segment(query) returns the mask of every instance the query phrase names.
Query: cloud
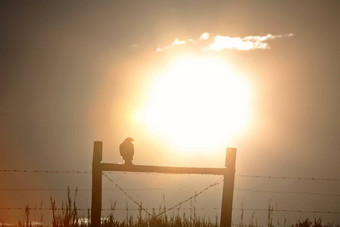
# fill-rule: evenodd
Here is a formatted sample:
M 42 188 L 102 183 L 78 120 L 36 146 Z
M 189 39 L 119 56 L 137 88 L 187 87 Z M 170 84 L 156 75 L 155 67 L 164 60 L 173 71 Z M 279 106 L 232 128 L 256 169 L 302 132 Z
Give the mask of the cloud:
M 159 51 L 163 51 L 170 48 L 180 45 L 184 45 L 188 42 L 184 40 L 180 40 L 176 38 L 171 45 L 167 46 L 163 48 L 157 48 L 156 51 L 161 52 Z M 188 39 L 189 43 L 190 42 L 194 41 L 192 39 Z
M 265 49 L 269 46 L 265 43 L 249 41 L 251 40 L 245 40 L 241 38 L 236 37 L 220 36 L 216 36 L 213 43 L 209 45 L 208 50 L 219 51 L 226 49 L 248 50 L 253 49 L 259 48 L 260 49 Z
M 199 39 L 201 40 L 205 40 L 209 39 L 210 35 L 208 32 L 203 32 L 205 33 L 202 33 Z
M 175 39 L 171 46 L 182 45 L 186 44 L 186 41 L 182 40 Z
M 202 50 L 219 52 L 225 50 L 233 50 L 246 51 L 258 49 L 271 49 L 267 41 L 272 40 L 283 38 L 289 38 L 295 35 L 291 33 L 289 34 L 282 34 L 276 35 L 268 34 L 264 36 L 247 36 L 242 38 L 240 37 L 234 37 L 218 35 L 210 39 L 210 34 L 207 32 L 203 32 L 197 40 L 192 39 L 184 40 L 180 40 L 176 38 L 172 44 L 168 46 L 161 48 L 157 48 L 157 51 L 163 51 L 174 47 L 180 45 L 185 45 L 190 43 L 194 43 L 196 44 L 201 42 L 204 44 L 201 44 Z

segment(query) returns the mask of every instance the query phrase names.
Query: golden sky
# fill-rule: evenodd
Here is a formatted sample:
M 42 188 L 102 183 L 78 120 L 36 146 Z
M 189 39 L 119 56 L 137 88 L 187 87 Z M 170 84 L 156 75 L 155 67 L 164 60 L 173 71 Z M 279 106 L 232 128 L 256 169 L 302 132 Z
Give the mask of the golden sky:
M 224 167 L 225 147 L 237 147 L 237 174 L 340 178 L 339 160 L 340 141 L 339 60 L 339 13 L 340 5 L 338 1 L 190 1 L 131 1 L 91 2 L 1 1 L 0 6 L 0 60 L 1 150 L 0 169 L 91 170 L 93 140 L 104 141 L 104 162 L 122 163 L 117 147 L 127 137 L 134 138 L 135 152 L 134 163 L 155 165 Z M 340 210 L 338 198 L 308 197 L 289 199 L 283 196 L 264 195 L 258 196 L 251 193 L 235 194 L 234 206 L 239 208 L 242 201 L 249 206 L 267 206 L 270 196 L 282 208 Z M 0 173 L 1 188 L 19 187 L 65 187 L 69 185 L 90 188 L 90 178 L 77 176 L 11 175 Z M 339 192 L 339 185 L 303 184 L 292 182 L 258 182 L 239 179 L 235 187 L 244 188 L 313 190 L 325 193 Z M 16 207 L 43 202 L 47 207 L 49 193 L 40 198 L 40 193 L 29 194 L 5 191 L 0 196 L 1 206 Z M 129 185 L 131 180 L 141 187 L 151 187 L 154 182 L 137 176 L 118 178 L 123 185 Z M 160 179 L 158 187 L 175 187 L 185 184 L 186 180 L 169 177 Z M 90 205 L 89 194 L 80 195 L 84 208 Z M 194 187 L 201 188 L 213 180 L 198 180 Z M 6 219 L 8 214 L 0 210 L 0 220 L 11 221 Z M 330 220 L 339 220 L 338 216 L 326 216 Z M 62 200 L 65 194 L 52 194 Z M 150 206 L 159 206 L 162 195 L 159 200 Z M 141 194 L 140 199 L 147 199 L 149 195 Z M 116 199 L 108 193 L 106 200 Z M 173 193 L 176 200 L 182 193 Z M 220 197 L 215 197 L 218 206 Z M 202 205 L 209 203 L 203 199 Z M 126 205 L 123 199 L 119 204 Z

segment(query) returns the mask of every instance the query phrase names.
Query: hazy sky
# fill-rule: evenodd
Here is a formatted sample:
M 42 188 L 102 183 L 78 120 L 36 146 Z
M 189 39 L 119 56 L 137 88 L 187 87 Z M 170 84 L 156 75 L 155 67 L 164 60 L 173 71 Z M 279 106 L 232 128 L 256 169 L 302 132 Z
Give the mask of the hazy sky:
M 329 178 L 340 178 L 340 90 L 339 39 L 340 1 L 137 1 L 102 1 L 98 2 L 76 1 L 0 1 L 0 104 L 1 108 L 0 145 L 1 150 L 0 169 L 91 170 L 93 140 L 101 140 L 104 144 L 104 162 L 121 162 L 118 151 L 119 144 L 128 136 L 133 137 L 136 151 L 134 162 L 140 164 L 201 166 L 224 167 L 225 147 L 230 146 L 238 147 L 236 174 Z M 250 120 L 244 132 L 216 150 L 184 154 L 184 148 L 174 152 L 164 136 L 151 133 L 131 120 L 131 114 L 143 105 L 146 91 L 153 78 L 178 54 L 187 53 L 200 56 L 208 52 L 225 60 L 244 76 L 252 91 L 249 114 Z M 340 212 L 340 197 L 276 194 L 235 191 L 234 207 L 241 207 L 242 201 L 246 208 L 266 208 L 270 199 L 281 209 L 319 210 Z M 68 185 L 73 187 L 90 188 L 91 176 L 73 175 L 48 175 L 0 173 L 1 188 L 64 188 Z M 237 178 L 235 187 L 262 190 L 285 190 L 339 194 L 340 186 L 338 182 L 313 182 L 256 180 Z M 162 176 L 155 184 L 154 175 L 117 176 L 115 180 L 126 187 L 192 188 L 197 191 L 216 180 L 211 178 L 193 178 L 193 185 L 187 185 L 189 177 Z M 49 207 L 49 195 L 56 197 L 59 203 L 66 195 L 58 192 L 2 191 L 0 197 L 0 207 L 22 207 L 28 203 L 33 206 L 43 201 L 44 207 Z M 212 193 L 202 199 L 201 207 L 212 201 L 216 202 L 209 207 L 220 207 L 220 194 Z M 243 49 L 225 45 L 218 49 L 212 44 L 230 39 L 242 44 L 247 41 Z M 23 212 L 11 215 L 0 210 L 0 222 L 10 222 L 22 218 Z M 106 202 L 118 200 L 118 206 L 125 207 L 125 198 L 121 195 L 104 194 Z M 171 196 L 179 200 L 188 196 L 183 192 L 170 190 L 168 205 L 174 203 Z M 90 207 L 90 193 L 79 194 L 82 207 Z M 150 190 L 136 195 L 140 201 L 148 201 Z M 340 222 L 340 215 L 324 215 L 324 219 Z M 162 192 L 158 192 L 160 199 L 149 205 L 157 207 L 162 201 Z M 281 213 L 280 217 L 292 215 Z M 245 49 L 249 44 L 254 48 Z

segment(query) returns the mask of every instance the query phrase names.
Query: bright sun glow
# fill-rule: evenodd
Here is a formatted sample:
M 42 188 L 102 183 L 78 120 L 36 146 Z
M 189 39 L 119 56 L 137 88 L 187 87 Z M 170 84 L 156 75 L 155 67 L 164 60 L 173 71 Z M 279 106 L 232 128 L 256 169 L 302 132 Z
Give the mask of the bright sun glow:
M 157 75 L 149 88 L 145 106 L 138 113 L 135 117 L 153 132 L 169 141 L 173 146 L 189 150 L 214 148 L 227 146 L 230 139 L 240 133 L 246 126 L 249 119 L 249 89 L 244 79 L 239 75 L 224 61 L 218 58 L 206 57 L 187 57 L 189 56 L 175 59 L 161 74 Z

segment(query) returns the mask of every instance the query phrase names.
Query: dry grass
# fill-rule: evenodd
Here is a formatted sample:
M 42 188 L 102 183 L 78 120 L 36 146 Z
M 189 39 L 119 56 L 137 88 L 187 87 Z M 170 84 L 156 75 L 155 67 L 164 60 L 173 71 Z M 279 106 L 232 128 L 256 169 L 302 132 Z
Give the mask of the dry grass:
M 185 212 L 180 214 L 180 209 L 174 210 L 173 209 L 172 214 L 163 213 L 166 209 L 165 204 L 157 209 L 153 209 L 152 214 L 145 218 L 142 217 L 142 209 L 140 208 L 136 217 L 129 216 L 129 210 L 127 205 L 126 209 L 126 216 L 125 220 L 119 221 L 114 217 L 116 203 L 111 204 L 111 214 L 107 217 L 102 219 L 101 227 L 217 227 L 219 225 L 217 216 L 214 221 L 204 218 L 198 218 L 196 212 L 195 205 L 195 201 L 191 201 L 192 210 L 188 216 Z M 90 210 L 89 210 L 86 218 L 80 218 L 78 214 L 78 209 L 76 203 L 77 189 L 73 198 L 68 187 L 66 201 L 62 202 L 62 206 L 61 209 L 57 209 L 56 202 L 51 196 L 50 201 L 52 216 L 52 227 L 90 227 L 89 219 L 90 221 Z M 329 227 L 334 226 L 331 224 L 322 224 L 322 218 L 311 220 L 308 218 L 290 226 L 293 227 Z M 244 218 L 244 210 L 241 210 L 241 216 L 239 224 L 233 224 L 233 226 L 246 227 L 261 227 L 257 223 L 254 212 L 248 224 L 245 223 Z M 25 208 L 25 220 L 17 223 L 19 227 L 37 227 L 42 225 L 30 223 L 30 210 L 28 204 Z M 267 222 L 265 226 L 270 227 L 274 227 L 273 218 L 274 207 L 269 203 L 268 209 Z M 284 221 L 283 226 L 286 226 L 286 221 Z M 277 226 L 281 226 L 281 224 L 277 222 Z

